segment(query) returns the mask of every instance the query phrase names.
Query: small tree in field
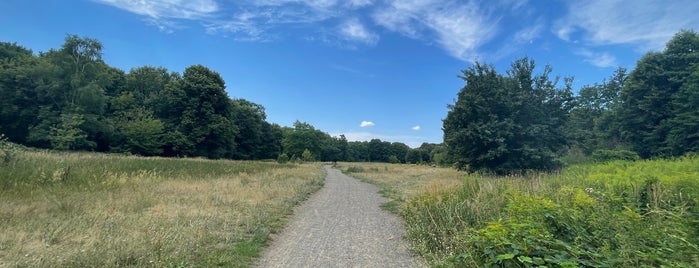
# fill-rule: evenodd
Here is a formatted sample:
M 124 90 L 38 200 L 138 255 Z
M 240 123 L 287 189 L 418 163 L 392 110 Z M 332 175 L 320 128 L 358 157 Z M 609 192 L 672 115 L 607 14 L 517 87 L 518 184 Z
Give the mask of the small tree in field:
M 310 162 L 315 161 L 315 159 L 312 153 L 307 149 L 305 149 L 302 154 L 301 159 L 306 162 Z
M 277 161 L 278 163 L 283 164 L 287 163 L 289 160 L 289 159 L 288 155 L 287 155 L 283 153 L 282 153 L 278 155 Z

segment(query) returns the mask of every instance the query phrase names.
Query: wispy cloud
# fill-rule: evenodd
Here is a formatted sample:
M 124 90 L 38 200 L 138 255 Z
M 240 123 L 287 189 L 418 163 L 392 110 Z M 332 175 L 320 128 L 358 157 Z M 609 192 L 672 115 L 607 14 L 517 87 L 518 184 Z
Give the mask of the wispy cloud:
M 501 18 L 507 15 L 522 13 L 526 0 L 498 0 L 491 2 L 471 0 L 424 0 L 420 1 L 388 0 L 255 0 L 228 1 L 216 0 L 153 0 L 149 1 L 137 0 L 92 0 L 144 16 L 153 24 L 165 31 L 171 31 L 178 28 L 178 24 L 184 20 L 198 23 L 210 34 L 218 34 L 231 37 L 237 40 L 254 41 L 266 41 L 287 38 L 291 36 L 287 29 L 306 29 L 309 36 L 301 36 L 307 40 L 318 40 L 346 48 L 356 48 L 357 44 L 373 46 L 381 40 L 380 32 L 392 32 L 436 46 L 444 50 L 447 54 L 464 61 L 473 61 L 483 54 L 483 47 L 502 32 Z M 512 33 L 517 44 L 528 42 L 538 37 L 542 26 L 538 24 L 533 26 L 525 24 L 518 32 Z M 512 46 L 509 42 L 501 46 Z
M 584 61 L 601 68 L 606 68 L 619 66 L 618 65 L 616 57 L 605 52 L 594 52 L 588 49 L 581 49 L 575 53 L 582 56 L 585 58 Z
M 411 128 L 413 129 L 411 130 L 418 131 L 422 128 L 418 125 L 417 125 Z
M 514 37 L 514 41 L 518 43 L 530 43 L 534 40 L 538 38 L 544 29 L 545 27 L 543 20 L 539 20 L 532 25 L 524 28 L 515 33 Z
M 553 30 L 562 40 L 573 41 L 573 35 L 579 33 L 582 38 L 580 41 L 593 45 L 626 44 L 635 46 L 639 51 L 656 50 L 662 49 L 664 45 L 675 33 L 684 28 L 689 29 L 699 26 L 699 16 L 696 15 L 699 10 L 699 4 L 694 0 L 679 0 L 669 1 L 647 0 L 591 0 L 587 1 L 568 1 L 568 15 L 556 23 Z
M 378 35 L 370 31 L 361 23 L 359 19 L 355 18 L 352 18 L 344 22 L 340 27 L 340 32 L 342 36 L 346 39 L 350 41 L 354 41 L 366 44 L 371 45 L 375 44 L 379 39 Z
M 149 22 L 164 31 L 171 31 L 172 28 L 179 28 L 178 24 L 172 19 L 197 20 L 210 18 L 221 9 L 215 0 L 193 0 L 189 1 L 177 0 L 154 0 L 150 1 L 134 0 L 92 0 L 96 2 L 109 5 L 140 15 L 146 16 Z
M 371 127 L 375 125 L 375 123 L 371 121 L 363 121 L 360 123 L 360 127 L 364 128 L 365 127 Z
M 478 57 L 478 48 L 493 37 L 497 33 L 496 18 L 488 17 L 486 11 L 481 8 L 473 1 L 466 2 L 446 1 L 404 1 L 396 0 L 391 2 L 384 8 L 380 9 L 374 13 L 373 17 L 378 25 L 412 38 L 429 39 L 435 38 L 439 45 L 452 56 L 467 61 L 472 61 Z
M 175 0 L 154 0 L 150 1 L 134 0 L 93 0 L 95 1 L 114 6 L 118 8 L 126 10 L 133 13 L 146 16 L 157 19 L 162 18 L 191 19 L 196 19 L 206 17 L 219 10 L 218 4 L 213 0 L 193 0 L 189 1 Z

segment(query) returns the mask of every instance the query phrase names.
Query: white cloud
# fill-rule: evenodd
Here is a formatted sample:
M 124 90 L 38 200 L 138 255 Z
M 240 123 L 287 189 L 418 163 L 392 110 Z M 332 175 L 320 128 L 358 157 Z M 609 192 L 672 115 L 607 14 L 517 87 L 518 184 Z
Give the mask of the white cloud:
M 466 2 L 429 0 L 425 1 L 408 1 L 394 0 L 386 7 L 375 12 L 373 17 L 376 23 L 392 31 L 398 32 L 412 38 L 433 38 L 437 40 L 438 44 L 452 56 L 465 61 L 474 61 L 478 55 L 478 48 L 493 37 L 498 32 L 496 19 L 487 16 L 485 10 L 481 8 L 473 1 Z
M 179 28 L 178 24 L 172 20 L 174 19 L 199 20 L 209 18 L 213 16 L 220 9 L 217 3 L 213 0 L 154 0 L 150 1 L 134 0 L 93 0 L 93 1 L 113 6 L 126 11 L 147 17 L 149 22 L 157 27 L 161 30 L 167 32 L 171 32 L 173 28 Z
M 617 62 L 616 57 L 605 52 L 600 53 L 591 51 L 587 49 L 581 49 L 575 53 L 584 57 L 585 57 L 584 61 L 589 63 L 597 67 L 604 68 L 614 67 L 619 66 Z
M 411 128 L 413 129 L 411 130 L 418 131 L 422 128 L 418 125 L 417 125 Z
M 370 31 L 356 18 L 353 18 L 346 21 L 340 27 L 340 34 L 346 39 L 351 41 L 355 41 L 370 45 L 376 44 L 379 38 L 378 35 Z
M 372 5 L 374 1 L 372 0 L 350 0 L 349 3 L 352 7 L 363 7 Z
M 219 10 L 218 4 L 213 0 L 153 0 L 149 1 L 135 0 L 94 0 L 94 1 L 114 6 L 118 8 L 126 10 L 130 12 L 156 19 L 164 18 L 185 19 L 196 19 L 206 17 Z
M 527 27 L 517 32 L 514 36 L 514 38 L 515 42 L 520 43 L 529 43 L 533 42 L 533 40 L 539 37 L 544 28 L 544 23 L 541 21 L 537 21 L 536 23 L 529 27 Z
M 211 0 L 92 0 L 144 16 L 153 24 L 165 31 L 176 29 L 183 19 L 200 23 L 209 34 L 219 34 L 232 37 L 237 40 L 254 41 L 266 41 L 285 37 L 291 34 L 283 26 L 290 26 L 296 29 L 307 28 L 312 29 L 312 33 L 306 36 L 299 37 L 308 40 L 317 40 L 348 48 L 354 48 L 356 44 L 375 45 L 380 39 L 379 31 L 377 27 L 438 46 L 451 56 L 464 61 L 474 61 L 482 54 L 484 45 L 492 40 L 500 31 L 500 20 L 507 15 L 522 16 L 528 19 L 527 0 L 498 0 L 491 2 L 471 0 L 353 0 L 346 1 L 334 0 L 247 0 L 233 1 Z M 542 26 L 537 23 L 532 27 L 527 25 L 517 32 L 511 34 L 510 42 L 523 43 L 538 38 Z M 512 46 L 508 43 L 503 46 Z
M 371 127 L 375 125 L 375 123 L 371 121 L 363 121 L 360 123 L 360 127 L 364 128 L 365 127 Z
M 648 0 L 590 0 L 588 1 L 569 1 L 568 15 L 556 23 L 553 31 L 563 40 L 570 40 L 572 34 L 580 31 L 584 42 L 593 45 L 624 44 L 634 45 L 639 51 L 656 50 L 661 50 L 669 39 L 681 29 L 699 28 L 699 17 L 697 13 L 699 9 L 699 3 L 695 0 L 676 0 L 670 1 Z

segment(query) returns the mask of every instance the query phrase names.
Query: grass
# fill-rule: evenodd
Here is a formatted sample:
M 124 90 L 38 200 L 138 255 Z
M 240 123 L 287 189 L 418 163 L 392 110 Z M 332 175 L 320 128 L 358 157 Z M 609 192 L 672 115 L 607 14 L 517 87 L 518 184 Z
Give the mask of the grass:
M 394 203 L 391 207 L 404 218 L 408 237 L 414 250 L 435 266 L 458 267 L 655 267 L 699 267 L 699 157 L 687 157 L 679 159 L 628 162 L 616 161 L 607 163 L 571 166 L 556 174 L 530 174 L 525 177 L 494 177 L 476 174 L 469 175 L 446 169 L 423 166 L 372 164 L 342 164 L 342 169 L 357 177 L 379 185 Z
M 324 173 L 318 164 L 278 164 L 274 162 L 253 162 L 220 160 L 149 158 L 88 153 L 59 153 L 40 151 L 13 150 L 8 161 L 0 162 L 0 267 L 216 267 L 245 267 L 251 265 L 267 241 L 270 234 L 280 230 L 293 207 L 322 186 Z
M 379 186 L 383 195 L 390 200 L 383 206 L 394 213 L 399 213 L 407 201 L 424 192 L 439 189 L 445 189 L 460 186 L 463 182 L 464 174 L 453 169 L 417 165 L 399 164 L 375 163 L 344 163 L 340 162 L 337 167 L 343 172 L 361 180 Z

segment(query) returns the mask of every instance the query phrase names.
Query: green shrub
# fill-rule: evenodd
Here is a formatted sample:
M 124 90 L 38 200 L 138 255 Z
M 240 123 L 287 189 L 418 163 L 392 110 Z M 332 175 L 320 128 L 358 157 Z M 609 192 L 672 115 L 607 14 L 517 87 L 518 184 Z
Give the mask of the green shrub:
M 635 152 L 627 150 L 595 150 L 592 155 L 592 159 L 597 162 L 607 162 L 615 160 L 635 161 L 640 159 L 639 155 Z
M 282 153 L 278 155 L 277 162 L 281 164 L 286 164 L 289 160 L 289 158 L 287 154 Z
M 8 165 L 16 158 L 15 155 L 19 148 L 20 147 L 15 144 L 11 142 L 10 142 L 4 134 L 0 133 L 0 166 L 4 166 Z
M 397 156 L 393 155 L 392 154 L 389 158 L 389 163 L 394 163 L 392 164 L 400 163 L 400 162 Z

